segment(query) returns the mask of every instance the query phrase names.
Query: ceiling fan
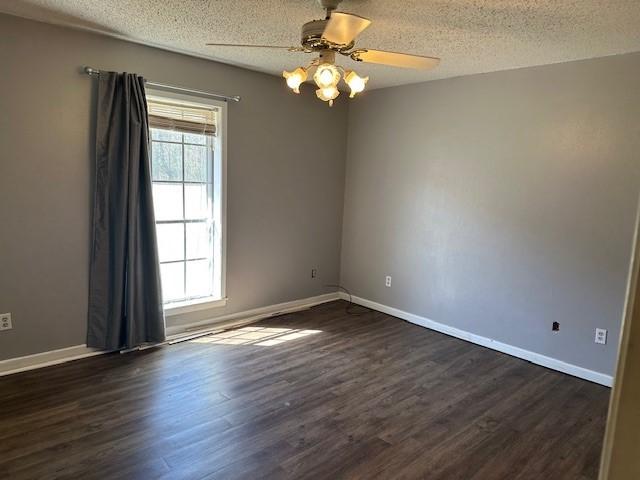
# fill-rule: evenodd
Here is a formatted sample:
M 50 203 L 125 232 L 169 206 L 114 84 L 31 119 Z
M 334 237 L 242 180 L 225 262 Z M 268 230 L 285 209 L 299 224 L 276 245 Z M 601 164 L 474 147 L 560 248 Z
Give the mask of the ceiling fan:
M 350 98 L 363 91 L 369 77 L 360 77 L 354 70 L 346 70 L 335 63 L 336 53 L 348 57 L 357 62 L 372 63 L 404 68 L 427 69 L 435 67 L 440 62 L 439 58 L 355 47 L 356 38 L 371 24 L 370 20 L 357 15 L 335 11 L 342 0 L 317 0 L 326 11 L 326 19 L 307 22 L 302 27 L 301 46 L 282 46 L 242 44 L 207 43 L 208 46 L 253 48 L 284 49 L 292 52 L 319 53 L 318 57 L 314 59 L 305 67 L 299 67 L 291 71 L 282 71 L 288 86 L 296 93 L 300 93 L 299 88 L 311 72 L 315 70 L 313 78 L 318 88 L 316 92 L 317 97 L 331 106 L 340 93 L 337 87 L 342 77 L 350 89 Z

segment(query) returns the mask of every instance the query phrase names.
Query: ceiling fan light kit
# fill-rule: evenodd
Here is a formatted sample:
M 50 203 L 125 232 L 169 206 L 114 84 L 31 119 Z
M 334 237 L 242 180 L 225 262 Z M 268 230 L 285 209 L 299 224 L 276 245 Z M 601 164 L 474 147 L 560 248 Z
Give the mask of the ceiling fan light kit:
M 305 23 L 302 27 L 301 47 L 291 47 L 260 45 L 240 45 L 208 43 L 207 45 L 222 47 L 236 46 L 247 48 L 273 48 L 286 49 L 293 52 L 315 53 L 319 55 L 305 67 L 298 67 L 291 71 L 283 71 L 283 75 L 289 88 L 299 95 L 301 86 L 313 71 L 313 79 L 317 87 L 316 96 L 331 106 L 340 93 L 338 86 L 341 79 L 350 87 L 350 99 L 364 90 L 370 77 L 362 77 L 352 70 L 346 70 L 335 62 L 336 53 L 345 56 L 356 62 L 371 63 L 405 68 L 428 69 L 437 66 L 440 60 L 437 58 L 362 48 L 355 48 L 356 37 L 372 23 L 368 19 L 352 14 L 335 11 L 341 0 L 317 0 L 326 11 L 326 18 L 322 20 L 315 20 Z

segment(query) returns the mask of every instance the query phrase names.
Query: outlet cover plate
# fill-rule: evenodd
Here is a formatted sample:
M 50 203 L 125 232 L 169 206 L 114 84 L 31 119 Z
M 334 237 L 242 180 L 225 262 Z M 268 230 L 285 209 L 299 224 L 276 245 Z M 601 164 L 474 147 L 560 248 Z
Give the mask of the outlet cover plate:
M 595 343 L 600 344 L 606 344 L 607 338 L 607 331 L 606 329 L 596 328 L 595 333 Z
M 0 314 L 0 330 L 7 330 L 12 329 L 12 324 L 11 313 L 3 313 L 5 314 Z

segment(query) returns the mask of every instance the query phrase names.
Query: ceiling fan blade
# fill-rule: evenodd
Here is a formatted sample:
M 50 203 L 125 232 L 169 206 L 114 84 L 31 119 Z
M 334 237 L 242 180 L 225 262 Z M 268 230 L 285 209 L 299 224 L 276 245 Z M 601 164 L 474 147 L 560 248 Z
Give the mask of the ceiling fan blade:
M 307 50 L 303 47 L 287 46 L 259 45 L 260 44 L 239 44 L 217 43 L 206 43 L 205 46 L 230 47 L 255 48 L 276 49 L 285 49 L 289 51 L 296 52 L 304 52 Z
M 352 52 L 350 55 L 353 60 L 405 68 L 422 69 L 426 69 L 433 68 L 439 64 L 440 60 L 439 58 L 407 54 L 369 49 L 363 49 Z
M 336 11 L 332 12 L 323 32 L 322 38 L 333 43 L 343 45 L 348 45 L 363 31 L 372 23 L 369 19 L 355 15 Z

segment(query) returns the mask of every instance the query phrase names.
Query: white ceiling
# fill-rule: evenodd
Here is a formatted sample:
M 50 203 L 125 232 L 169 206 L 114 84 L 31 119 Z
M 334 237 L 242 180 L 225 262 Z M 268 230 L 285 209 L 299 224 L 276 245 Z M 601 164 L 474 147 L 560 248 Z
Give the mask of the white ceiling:
M 374 23 L 361 36 L 357 46 L 442 57 L 442 63 L 435 70 L 424 72 L 355 63 L 342 56 L 342 65 L 354 65 L 360 75 L 370 75 L 369 87 L 377 88 L 449 77 L 640 51 L 640 0 L 345 0 L 338 9 L 370 18 Z M 256 49 L 205 47 L 206 42 L 298 45 L 300 26 L 307 21 L 324 17 L 316 0 L 39 0 L 1 0 L 0 10 L 38 20 L 99 30 L 105 33 L 278 75 L 285 69 L 291 69 L 308 61 L 308 54 Z

